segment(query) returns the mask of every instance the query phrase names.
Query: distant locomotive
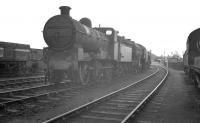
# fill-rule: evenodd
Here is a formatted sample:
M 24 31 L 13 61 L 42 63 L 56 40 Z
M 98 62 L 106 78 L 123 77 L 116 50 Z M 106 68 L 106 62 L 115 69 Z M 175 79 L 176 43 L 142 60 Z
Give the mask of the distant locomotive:
M 146 68 L 150 65 L 150 54 L 145 47 L 130 40 L 118 35 L 118 33 L 115 29 L 106 27 L 92 28 L 92 22 L 87 18 L 83 18 L 79 22 L 73 19 L 70 15 L 70 7 L 62 6 L 61 8 L 60 6 L 61 14 L 57 15 L 49 19 L 46 23 L 44 27 L 43 34 L 44 39 L 48 47 L 43 49 L 44 58 L 44 62 L 47 67 L 46 73 L 46 77 L 49 81 L 56 82 L 62 81 L 64 79 L 69 79 L 74 82 L 78 82 L 82 84 L 86 84 L 92 80 L 97 80 L 95 81 L 104 80 L 110 80 L 114 76 L 120 76 L 126 73 L 131 72 L 138 72 Z
M 195 85 L 199 88 L 200 88 L 200 28 L 198 29 L 197 29 L 191 32 L 188 37 L 187 42 L 186 44 L 187 48 L 183 56 L 184 69 L 185 73 L 186 73 L 191 77 L 194 82 Z
M 41 72 L 43 71 L 41 66 L 42 64 L 42 56 L 43 58 L 42 50 L 40 49 L 32 49 L 31 50 L 30 45 L 24 44 L 13 43 L 7 42 L 0 42 L 0 77 L 7 77 L 22 76 L 27 75 L 34 74 L 40 71 Z

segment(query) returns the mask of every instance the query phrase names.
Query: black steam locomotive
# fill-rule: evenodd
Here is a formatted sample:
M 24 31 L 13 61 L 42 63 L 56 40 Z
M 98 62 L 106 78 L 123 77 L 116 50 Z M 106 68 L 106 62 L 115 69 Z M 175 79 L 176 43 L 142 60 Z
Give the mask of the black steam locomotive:
M 0 42 L 0 77 L 12 77 L 29 75 L 33 74 L 42 73 L 43 71 L 42 67 L 43 62 L 42 61 L 43 53 L 41 49 L 34 49 L 30 48 L 30 45 L 24 44 L 15 43 L 5 42 Z
M 197 29 L 191 32 L 188 37 L 187 41 L 186 46 L 187 47 L 185 52 L 183 56 L 184 68 L 185 73 L 186 73 L 191 77 L 194 82 L 195 85 L 199 88 L 200 88 L 200 28 L 198 29 Z
M 79 82 L 82 84 L 86 84 L 89 82 L 94 81 L 105 80 L 109 81 L 113 76 L 120 76 L 127 73 L 132 72 L 139 72 L 149 67 L 151 63 L 150 52 L 147 52 L 145 47 L 130 40 L 118 35 L 118 31 L 112 28 L 108 27 L 104 27 L 92 28 L 92 24 L 89 18 L 83 18 L 79 21 L 74 20 L 70 15 L 70 7 L 62 6 L 61 8 L 60 6 L 61 14 L 57 15 L 49 19 L 46 23 L 44 27 L 43 34 L 44 39 L 48 47 L 43 49 L 44 59 L 44 63 L 47 65 L 46 76 L 49 81 L 55 82 L 59 82 L 65 79 L 71 80 L 74 82 Z

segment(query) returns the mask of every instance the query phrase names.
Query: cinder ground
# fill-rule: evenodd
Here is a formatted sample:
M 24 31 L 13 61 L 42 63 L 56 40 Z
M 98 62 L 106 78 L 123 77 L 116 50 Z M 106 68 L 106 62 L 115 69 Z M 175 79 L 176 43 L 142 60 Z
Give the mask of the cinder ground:
M 90 101 L 94 100 L 119 89 L 137 81 L 151 74 L 156 71 L 156 68 L 154 66 L 153 68 L 146 71 L 142 73 L 134 75 L 133 74 L 122 77 L 109 83 L 100 83 L 87 87 L 84 89 L 80 90 L 78 94 L 69 99 L 64 100 L 60 102 L 56 105 L 48 105 L 48 104 L 40 109 L 36 109 L 36 111 L 31 113 L 32 114 L 26 114 L 15 116 L 3 121 L 3 122 L 14 123 L 40 123 L 46 120 L 51 118 L 68 111 L 75 108 L 79 106 L 87 103 Z
M 169 74 L 168 78 L 163 86 L 160 90 L 158 94 L 152 98 L 152 99 L 137 116 L 137 118 L 131 122 L 138 123 L 200 123 L 200 91 L 194 87 L 194 85 L 190 79 L 185 75 L 183 71 L 173 70 L 175 69 L 169 69 Z

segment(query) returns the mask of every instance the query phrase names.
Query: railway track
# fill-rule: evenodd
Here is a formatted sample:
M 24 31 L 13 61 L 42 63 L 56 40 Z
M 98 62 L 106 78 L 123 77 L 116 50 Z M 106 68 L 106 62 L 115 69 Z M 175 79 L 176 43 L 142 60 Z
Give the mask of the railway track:
M 23 85 L 23 87 L 26 86 L 33 86 L 33 84 L 36 85 L 38 83 L 44 83 L 44 76 L 34 76 L 30 77 L 22 77 L 18 78 L 2 79 L 0 81 L 0 91 L 6 90 L 14 88 L 22 87 Z
M 163 68 L 158 69 L 156 72 L 145 78 L 144 79 L 132 84 L 121 89 L 111 93 L 93 101 L 65 113 L 43 122 L 44 123 L 59 123 L 68 122 L 72 123 L 85 122 L 105 123 L 109 122 L 119 122 L 123 123 L 129 121 L 144 105 L 156 91 L 159 88 L 166 78 L 168 74 L 167 70 Z
M 4 89 L 0 89 L 0 118 L 1 116 L 5 116 L 8 114 L 18 114 L 22 113 L 24 109 L 29 109 L 37 107 L 37 103 L 46 103 L 55 101 L 60 100 L 63 96 L 65 97 L 69 97 L 79 92 L 74 91 L 81 87 L 70 83 L 64 83 L 64 82 L 60 84 L 56 84 L 44 83 L 44 78 L 42 75 L 41 77 L 37 77 L 21 78 L 17 80 L 12 79 L 8 79 L 9 83 L 4 82 L 6 81 L 1 81 L 2 83 L 0 84 L 5 85 Z M 19 88 L 16 87 L 16 85 L 23 85 L 28 83 L 30 83 L 30 85 Z M 38 85 L 34 85 L 34 82 L 39 83 L 41 83 Z M 8 88 L 6 87 L 11 87 L 9 86 L 13 86 L 12 88 Z

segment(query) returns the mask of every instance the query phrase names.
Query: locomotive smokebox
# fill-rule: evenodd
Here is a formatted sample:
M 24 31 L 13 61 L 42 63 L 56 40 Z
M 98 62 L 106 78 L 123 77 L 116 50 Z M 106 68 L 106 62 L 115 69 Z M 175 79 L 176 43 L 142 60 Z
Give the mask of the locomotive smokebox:
M 72 9 L 68 6 L 63 6 L 59 7 L 59 8 L 61 12 L 61 15 L 65 15 L 70 16 L 70 9 Z
M 49 47 L 55 50 L 67 50 L 71 48 L 78 47 L 82 47 L 84 50 L 89 52 L 92 51 L 98 52 L 101 48 L 108 44 L 107 42 L 109 41 L 104 34 L 92 28 L 90 28 L 92 25 L 90 19 L 86 18 L 81 19 L 81 23 L 73 19 L 69 16 L 69 13 L 71 8 L 67 6 L 61 6 L 60 8 L 61 12 L 61 15 L 57 15 L 50 18 L 46 23 L 43 30 L 43 36 L 46 43 Z

